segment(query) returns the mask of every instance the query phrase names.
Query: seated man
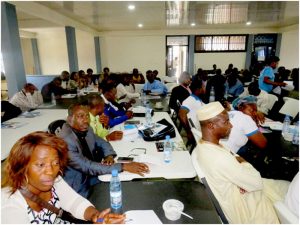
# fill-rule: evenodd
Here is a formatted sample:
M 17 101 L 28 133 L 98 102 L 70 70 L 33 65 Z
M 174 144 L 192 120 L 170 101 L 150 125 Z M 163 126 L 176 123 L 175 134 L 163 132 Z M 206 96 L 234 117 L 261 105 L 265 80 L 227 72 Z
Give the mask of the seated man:
M 299 171 L 293 179 L 289 187 L 287 194 L 285 198 L 285 203 L 290 210 L 299 218 Z
M 120 103 L 121 102 L 127 102 L 132 100 L 132 99 L 140 97 L 140 93 L 132 93 L 127 90 L 126 87 L 130 85 L 130 79 L 131 79 L 129 74 L 125 74 L 120 78 L 121 80 L 121 82 L 117 85 L 116 90 L 117 88 L 117 97 Z
M 117 169 L 119 172 L 124 171 L 140 174 L 142 177 L 144 172 L 145 173 L 149 171 L 148 166 L 144 164 L 135 162 L 122 164 L 118 163 L 114 163 L 115 152 L 110 144 L 101 138 L 95 135 L 93 131 L 89 126 L 89 115 L 88 108 L 79 104 L 74 104 L 69 107 L 68 112 L 67 123 L 64 124 L 59 135 L 68 145 L 69 153 L 69 160 L 68 165 L 64 173 L 64 179 L 73 189 L 84 197 L 88 197 L 89 193 L 90 187 L 100 181 L 96 178 L 99 175 L 111 173 L 112 169 Z
M 161 83 L 161 79 L 158 77 L 157 77 L 159 72 L 157 71 L 159 70 L 153 70 L 154 79 L 160 81 Z
M 109 126 L 112 127 L 121 123 L 133 117 L 133 112 L 131 111 L 127 111 L 119 104 L 115 102 L 116 98 L 117 91 L 114 85 L 112 84 L 106 84 L 103 88 L 103 94 L 100 96 L 104 99 L 105 105 L 104 114 L 108 116 L 109 118 Z
M 41 93 L 37 91 L 39 90 L 33 85 L 34 84 L 29 83 L 25 84 L 23 89 L 19 92 L 14 95 L 10 101 L 10 103 L 18 107 L 22 110 L 22 112 L 28 111 L 28 110 L 36 108 L 40 105 L 43 104 L 43 99 Z
M 197 110 L 201 108 L 204 104 L 200 97 L 205 91 L 202 85 L 203 85 L 202 81 L 200 80 L 195 79 L 190 85 L 190 89 L 192 93 L 189 97 L 184 100 L 180 109 L 178 113 L 179 119 L 182 125 L 186 131 L 189 142 L 194 143 L 194 139 L 192 134 L 190 125 L 189 124 L 188 117 L 188 113 L 193 123 L 197 130 L 200 130 L 200 125 L 197 119 L 196 114 Z
M 219 203 L 229 223 L 246 223 L 250 224 L 257 223 L 261 223 L 265 224 L 272 223 L 279 223 L 276 213 L 273 207 L 273 201 L 283 200 L 288 188 L 289 182 L 276 180 L 262 179 L 259 172 L 250 164 L 241 157 L 235 154 L 220 144 L 220 139 L 228 137 L 230 133 L 232 126 L 229 120 L 228 114 L 219 102 L 212 102 L 202 107 L 198 110 L 197 115 L 201 125 L 202 135 L 202 139 L 195 150 L 197 155 L 198 162 L 205 175 L 208 184 Z
M 90 125 L 96 135 L 108 141 L 121 140 L 123 136 L 123 132 L 121 131 L 114 131 L 111 133 L 109 133 L 108 125 L 109 123 L 109 117 L 104 114 L 104 101 L 101 96 L 94 94 L 88 97 L 89 114 L 90 118 Z
M 167 87 L 161 82 L 157 80 L 155 80 L 153 73 L 151 70 L 148 70 L 146 73 L 146 77 L 148 81 L 148 83 L 147 81 L 143 87 L 143 91 L 147 94 L 154 93 L 160 95 L 166 95 L 168 91 Z
M 56 77 L 49 83 L 45 84 L 42 88 L 41 93 L 43 97 L 44 102 L 51 102 L 52 93 L 53 93 L 56 99 L 62 98 L 60 97 L 65 94 L 71 93 L 70 91 L 65 89 L 61 87 L 62 83 L 62 82 L 61 78 L 57 77 Z
M 230 121 L 233 127 L 229 136 L 228 140 L 225 144 L 229 149 L 235 153 L 242 154 L 248 150 L 243 148 L 247 143 L 249 139 L 254 145 L 260 149 L 264 149 L 267 145 L 267 141 L 263 134 L 260 132 L 258 127 L 259 123 L 259 119 L 257 114 L 256 99 L 254 96 L 245 96 L 247 97 L 238 98 L 233 101 L 232 105 L 235 110 L 229 112 Z
M 263 90 L 259 89 L 258 81 L 253 81 L 255 82 L 250 83 L 247 90 L 246 88 L 244 91 L 239 97 L 243 97 L 251 95 L 255 96 L 257 99 L 257 107 L 258 111 L 262 112 L 263 114 L 268 115 L 269 110 L 271 110 L 271 106 L 269 96 L 271 94 L 269 94 Z
M 62 81 L 62 88 L 66 89 L 70 89 L 70 75 L 68 71 L 62 71 L 60 77 Z
M 178 113 L 180 107 L 177 103 L 177 99 L 182 105 L 182 102 L 192 94 L 191 90 L 190 90 L 189 86 L 191 83 L 191 78 L 189 73 L 187 72 L 182 72 L 179 78 L 179 83 L 180 85 L 172 89 L 172 90 L 169 102 L 169 107 L 173 109 L 174 109 L 175 112 Z

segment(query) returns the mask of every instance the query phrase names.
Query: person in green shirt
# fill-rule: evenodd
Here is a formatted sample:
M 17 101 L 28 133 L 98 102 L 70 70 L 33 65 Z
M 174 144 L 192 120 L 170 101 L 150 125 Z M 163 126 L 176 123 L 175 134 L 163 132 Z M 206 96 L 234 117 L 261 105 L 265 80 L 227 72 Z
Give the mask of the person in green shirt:
M 94 94 L 88 97 L 89 114 L 90 118 L 90 125 L 96 135 L 108 141 L 110 141 L 121 140 L 123 136 L 123 132 L 121 131 L 114 131 L 110 133 L 109 132 L 109 117 L 104 114 L 104 101 L 101 96 Z

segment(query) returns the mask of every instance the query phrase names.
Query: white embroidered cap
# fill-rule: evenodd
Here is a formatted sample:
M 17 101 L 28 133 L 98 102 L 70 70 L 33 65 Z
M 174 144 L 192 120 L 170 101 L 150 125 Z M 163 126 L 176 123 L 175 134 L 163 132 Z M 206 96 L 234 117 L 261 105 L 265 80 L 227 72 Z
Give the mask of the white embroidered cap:
M 211 103 L 204 105 L 198 110 L 197 111 L 197 117 L 199 121 L 202 121 L 210 119 L 216 116 L 224 111 L 224 109 L 222 105 L 218 102 L 211 102 Z

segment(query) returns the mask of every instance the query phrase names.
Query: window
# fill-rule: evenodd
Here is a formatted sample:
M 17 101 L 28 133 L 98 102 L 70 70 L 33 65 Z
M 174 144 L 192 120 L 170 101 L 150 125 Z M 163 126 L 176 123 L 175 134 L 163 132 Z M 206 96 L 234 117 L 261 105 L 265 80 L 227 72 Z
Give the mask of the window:
M 200 35 L 195 37 L 195 52 L 228 52 L 226 51 L 232 52 L 236 51 L 237 52 L 246 51 L 247 41 L 247 35 Z

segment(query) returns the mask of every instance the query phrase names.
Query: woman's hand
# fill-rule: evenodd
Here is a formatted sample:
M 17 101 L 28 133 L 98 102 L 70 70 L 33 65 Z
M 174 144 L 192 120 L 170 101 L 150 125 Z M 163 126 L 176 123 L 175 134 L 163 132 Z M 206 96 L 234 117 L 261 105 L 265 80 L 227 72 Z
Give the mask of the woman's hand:
M 110 208 L 104 210 L 103 211 L 96 214 L 92 217 L 92 222 L 98 224 L 120 224 L 124 223 L 125 217 L 126 217 L 125 214 L 114 214 L 110 213 Z

